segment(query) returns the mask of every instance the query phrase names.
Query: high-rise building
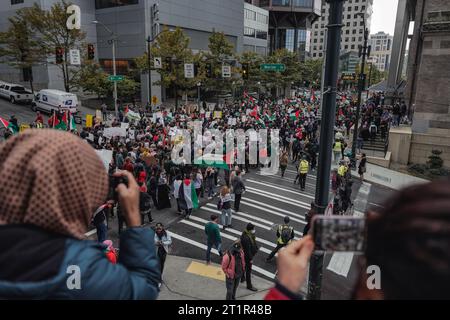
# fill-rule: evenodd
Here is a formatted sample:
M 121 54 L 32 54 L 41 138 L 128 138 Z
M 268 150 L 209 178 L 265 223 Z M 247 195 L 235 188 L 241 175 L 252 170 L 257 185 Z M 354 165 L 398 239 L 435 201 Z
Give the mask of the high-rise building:
M 371 58 L 371 63 L 377 67 L 377 69 L 383 72 L 389 69 L 392 47 L 393 36 L 390 35 L 383 32 L 378 32 L 378 33 L 370 35 L 369 40 L 369 45 L 371 45 L 371 53 L 370 60 Z
M 234 50 L 238 53 L 242 52 L 243 47 L 244 17 L 244 4 L 242 0 L 166 0 L 162 1 L 154 0 L 71 0 L 70 2 L 80 6 L 81 12 L 81 29 L 87 34 L 86 42 L 96 44 L 96 58 L 105 71 L 112 72 L 112 48 L 110 40 L 112 36 L 102 25 L 107 26 L 117 37 L 116 60 L 117 74 L 125 74 L 133 69 L 134 58 L 141 56 L 147 51 L 147 37 L 153 38 L 164 28 L 173 29 L 179 26 L 190 39 L 189 47 L 195 51 L 208 50 L 209 38 L 213 31 L 224 32 L 227 38 L 234 46 Z M 46 88 L 63 89 L 62 75 L 57 66 L 51 63 L 34 67 L 32 72 L 36 89 Z M 50 9 L 55 2 L 60 4 L 61 0 L 3 0 L 0 9 L 0 31 L 5 31 L 9 27 L 8 17 L 15 15 L 16 10 L 25 7 L 29 7 L 36 3 L 45 9 Z M 24 77 L 25 73 L 11 67 L 0 60 L 0 80 L 6 80 L 27 85 Z M 144 75 L 141 80 L 142 101 L 147 101 L 148 76 Z M 153 85 L 152 94 L 160 97 L 161 90 L 159 86 Z M 152 72 L 152 83 L 159 80 L 158 72 Z M 97 25 L 91 22 L 95 20 L 99 21 Z M 50 56 L 49 61 L 54 58 Z
M 269 50 L 272 52 L 278 49 L 285 48 L 292 52 L 297 52 L 301 60 L 303 60 L 310 57 L 310 45 L 311 25 L 320 14 L 321 0 L 245 0 L 269 11 Z
M 354 52 L 358 52 L 358 46 L 363 45 L 364 39 L 364 23 L 362 18 L 358 13 L 364 13 L 366 27 L 370 30 L 372 10 L 373 0 L 348 0 L 344 2 L 343 11 L 343 24 L 341 40 L 341 53 L 352 51 Z M 326 26 L 329 20 L 329 5 L 326 1 L 322 1 L 321 13 L 321 17 L 314 22 L 312 26 L 311 41 L 311 57 L 314 59 L 322 58 L 325 45 L 325 40 Z
M 243 47 L 243 51 L 248 51 L 255 52 L 261 55 L 267 55 L 268 41 L 269 17 L 269 12 L 266 10 L 258 7 L 246 1 L 244 4 L 244 30 Z

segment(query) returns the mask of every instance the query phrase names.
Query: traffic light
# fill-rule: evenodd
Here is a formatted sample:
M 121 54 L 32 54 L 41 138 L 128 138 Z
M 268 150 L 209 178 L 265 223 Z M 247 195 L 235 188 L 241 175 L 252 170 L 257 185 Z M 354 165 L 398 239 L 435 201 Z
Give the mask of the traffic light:
M 56 63 L 58 64 L 63 63 L 63 59 L 64 49 L 61 47 L 56 47 L 55 51 Z
M 242 66 L 242 77 L 244 80 L 248 80 L 249 74 L 249 64 L 247 63 L 243 63 Z
M 206 74 L 207 78 L 212 78 L 213 76 L 212 64 L 211 63 L 207 63 L 206 66 Z
M 172 59 L 170 57 L 166 57 L 165 59 L 165 63 L 167 67 L 167 69 L 170 73 L 172 70 Z
M 95 48 L 93 44 L 88 44 L 88 60 L 94 60 L 95 56 Z

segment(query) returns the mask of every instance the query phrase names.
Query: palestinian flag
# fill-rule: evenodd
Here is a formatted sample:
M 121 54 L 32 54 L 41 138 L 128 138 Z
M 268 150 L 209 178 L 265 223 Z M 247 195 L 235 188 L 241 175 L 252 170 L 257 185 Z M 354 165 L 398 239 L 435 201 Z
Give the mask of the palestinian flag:
M 62 118 L 54 127 L 55 129 L 67 131 L 68 125 L 68 117 L 67 113 L 69 112 L 65 111 Z M 58 121 L 55 116 L 55 120 Z
M 1 124 L 6 128 L 10 127 L 9 126 L 9 122 L 8 121 L 1 117 L 0 118 L 0 124 Z
M 69 130 L 71 131 L 76 130 L 76 126 L 74 114 L 73 116 L 69 111 Z
M 224 155 L 208 154 L 203 156 L 196 159 L 195 164 L 201 167 L 214 167 L 216 168 L 228 170 L 229 168 L 226 161 L 224 159 Z M 225 156 L 225 158 L 231 158 L 231 152 L 230 154 Z
M 199 204 L 196 192 L 193 181 L 189 179 L 185 179 L 182 183 L 179 188 L 179 192 L 182 192 L 182 195 L 180 195 L 186 202 L 187 207 L 190 208 L 197 209 L 199 208 Z
M 256 119 L 256 124 L 260 125 L 261 126 L 265 129 L 266 127 L 264 121 L 258 117 Z
M 140 114 L 136 112 L 129 110 L 127 106 L 127 108 L 126 117 L 131 121 L 135 120 L 139 121 L 141 118 Z
M 294 121 L 299 119 L 300 117 L 300 110 L 296 110 L 298 111 L 291 112 L 290 115 L 290 119 Z
M 272 122 L 276 120 L 276 116 L 275 114 L 273 115 L 265 114 L 265 116 L 267 120 L 268 121 Z

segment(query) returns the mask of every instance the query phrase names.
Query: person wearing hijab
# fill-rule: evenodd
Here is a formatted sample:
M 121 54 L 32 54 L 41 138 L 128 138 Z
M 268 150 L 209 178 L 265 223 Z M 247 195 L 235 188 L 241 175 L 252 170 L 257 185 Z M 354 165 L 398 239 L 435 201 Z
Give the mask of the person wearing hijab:
M 85 240 L 88 227 L 96 210 L 106 199 L 108 191 L 108 177 L 102 162 L 93 149 L 79 138 L 69 133 L 51 129 L 30 129 L 0 144 L 0 222 L 0 299 L 156 299 L 158 294 L 158 283 L 160 275 L 154 242 L 154 231 L 140 227 L 141 221 L 139 211 L 139 190 L 132 174 L 124 171 L 115 172 L 115 178 L 126 179 L 126 183 L 120 183 L 116 189 L 127 226 L 120 239 L 120 256 L 117 264 L 111 264 L 105 256 L 105 246 L 97 241 Z
M 172 244 L 172 240 L 170 236 L 166 230 L 165 229 L 163 224 L 161 223 L 157 223 L 156 226 L 154 241 L 157 248 L 157 253 L 159 260 L 160 264 L 161 278 L 162 280 L 162 275 L 166 258 L 166 257 L 169 252 L 170 247 Z

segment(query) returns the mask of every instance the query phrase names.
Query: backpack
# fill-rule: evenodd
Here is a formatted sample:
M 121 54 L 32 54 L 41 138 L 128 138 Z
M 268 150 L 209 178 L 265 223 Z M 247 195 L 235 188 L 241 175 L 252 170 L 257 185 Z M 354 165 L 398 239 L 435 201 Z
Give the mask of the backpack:
M 287 244 L 291 239 L 292 232 L 292 228 L 291 227 L 287 225 L 283 225 L 281 228 L 280 237 L 283 242 L 283 243 Z
M 151 196 L 147 193 L 144 192 L 140 192 L 140 197 L 139 201 L 140 209 L 141 213 L 145 213 L 151 210 L 151 206 L 152 200 Z
M 223 203 L 221 199 L 219 198 L 217 205 L 217 210 L 220 210 L 218 211 L 222 210 L 223 206 Z

